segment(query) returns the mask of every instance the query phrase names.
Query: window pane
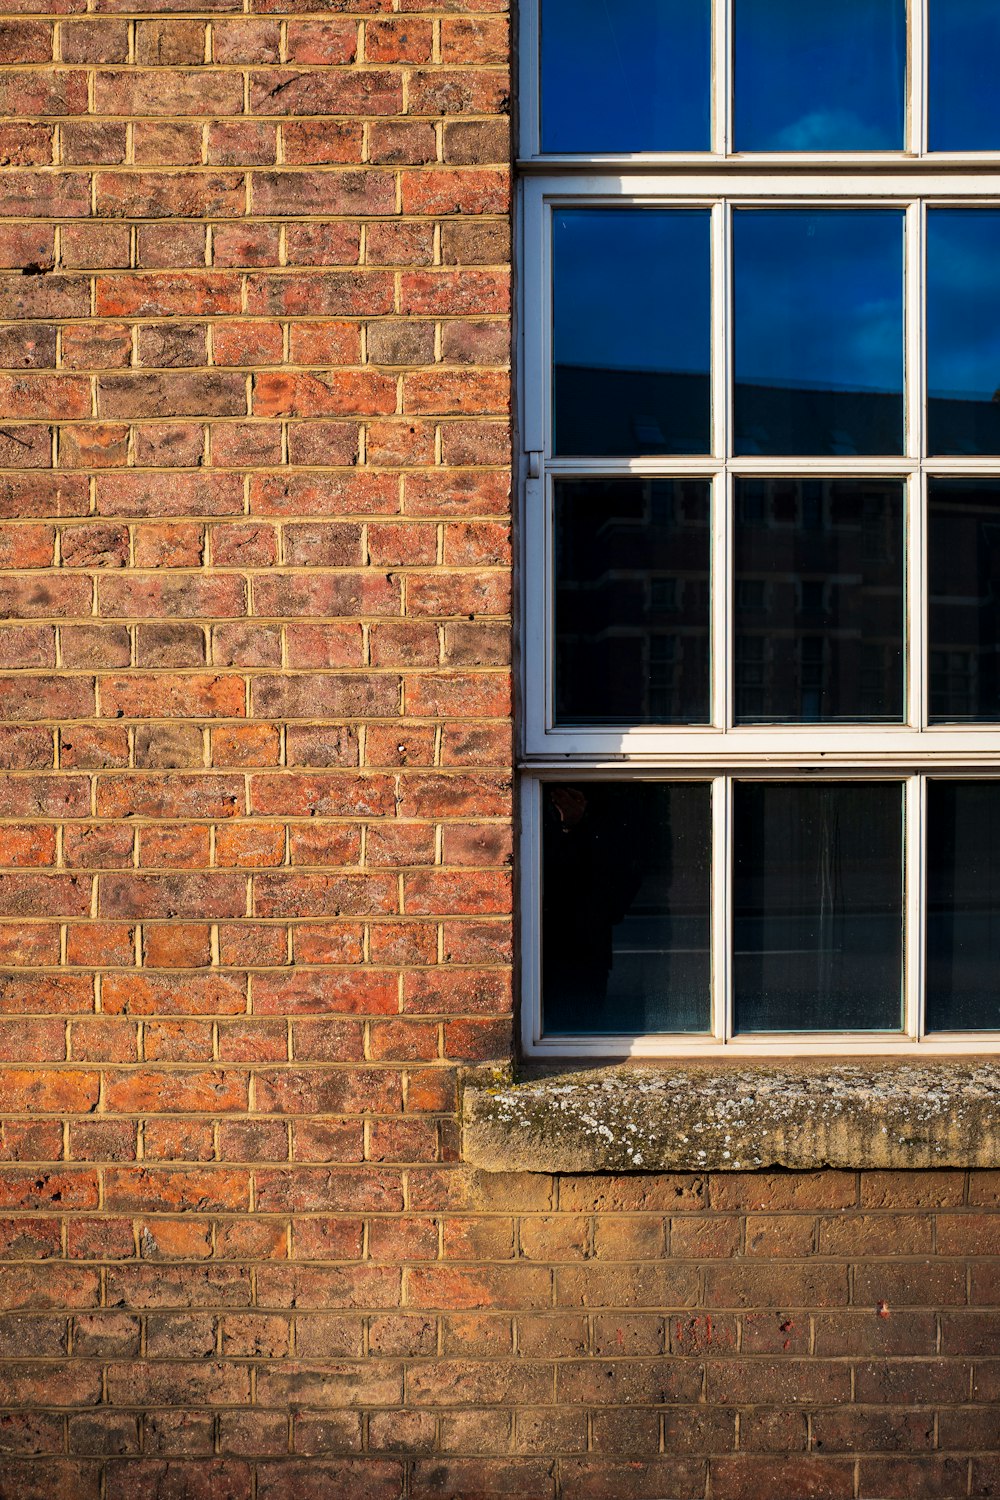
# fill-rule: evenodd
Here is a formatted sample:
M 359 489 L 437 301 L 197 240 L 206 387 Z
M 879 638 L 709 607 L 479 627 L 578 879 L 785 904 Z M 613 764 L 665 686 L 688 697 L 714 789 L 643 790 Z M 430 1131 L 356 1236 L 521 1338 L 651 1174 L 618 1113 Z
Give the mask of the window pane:
M 906 47 L 906 0 L 838 0 L 836 5 L 804 3 L 800 0 L 735 0 L 735 146 L 738 151 L 837 151 L 902 150 L 904 143 Z
M 931 150 L 952 151 L 994 150 L 1000 148 L 1000 96 L 996 87 L 1000 64 L 1000 13 L 995 0 L 930 0 L 930 20 L 929 145 Z
M 542 0 L 542 151 L 561 153 L 708 151 L 710 147 L 711 0 Z
M 707 211 L 671 210 L 571 210 L 553 213 L 553 260 L 555 449 L 558 454 L 615 455 L 709 452 L 710 445 L 710 217 Z
M 1000 480 L 931 479 L 929 483 L 928 528 L 930 715 L 932 722 L 1000 721 L 1000 508 Z
M 927 294 L 928 426 L 929 452 L 936 454 L 1000 454 L 1000 295 L 995 272 L 1000 259 L 1000 211 L 933 209 L 928 211 Z
M 903 803 L 901 784 L 813 783 L 737 783 L 734 789 L 734 998 L 736 1027 L 739 1032 L 898 1030 L 902 1025 Z
M 710 785 L 701 783 L 583 782 L 575 784 L 543 783 L 543 1020 L 545 1033 L 587 1032 L 610 1033 L 710 1030 L 710 896 L 711 834 Z
M 735 295 L 736 449 L 739 454 L 888 455 L 903 452 L 903 215 L 896 211 L 818 210 L 767 211 L 737 210 L 734 214 Z
M 926 1022 L 928 1030 L 998 1029 L 1000 1020 L 1000 783 L 929 781 L 927 791 L 927 933 Z
M 625 479 L 555 481 L 556 651 L 556 721 L 562 724 L 641 724 L 704 723 L 709 721 L 709 642 L 710 484 L 700 480 L 639 480 Z
M 903 715 L 904 620 L 903 485 L 897 481 L 814 479 L 737 479 L 736 485 L 735 548 L 735 657 L 737 722 L 901 722 Z

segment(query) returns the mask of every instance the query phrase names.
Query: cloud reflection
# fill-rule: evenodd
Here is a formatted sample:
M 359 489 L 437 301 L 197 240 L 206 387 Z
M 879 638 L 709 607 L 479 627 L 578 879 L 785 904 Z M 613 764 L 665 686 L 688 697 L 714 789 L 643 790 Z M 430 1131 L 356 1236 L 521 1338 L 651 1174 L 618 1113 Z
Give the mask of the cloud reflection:
M 906 32 L 906 0 L 839 0 L 835 6 L 800 0 L 735 0 L 735 144 L 738 151 L 873 150 L 902 150 L 905 103 Z

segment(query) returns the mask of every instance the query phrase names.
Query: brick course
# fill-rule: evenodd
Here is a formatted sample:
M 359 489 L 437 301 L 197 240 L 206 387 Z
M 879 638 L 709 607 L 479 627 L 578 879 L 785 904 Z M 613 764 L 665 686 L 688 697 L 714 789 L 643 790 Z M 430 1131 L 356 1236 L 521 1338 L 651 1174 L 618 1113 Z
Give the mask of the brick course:
M 1000 1492 L 999 1174 L 926 1173 L 504 1178 L 462 1167 L 456 1112 L 459 1067 L 508 1057 L 512 1046 L 509 35 L 503 0 L 325 0 L 167 0 L 9 0 L 0 38 L 0 655 L 0 1216 L 0 1494 L 7 1500 L 389 1500 L 517 1494 L 524 1500 L 993 1495 Z

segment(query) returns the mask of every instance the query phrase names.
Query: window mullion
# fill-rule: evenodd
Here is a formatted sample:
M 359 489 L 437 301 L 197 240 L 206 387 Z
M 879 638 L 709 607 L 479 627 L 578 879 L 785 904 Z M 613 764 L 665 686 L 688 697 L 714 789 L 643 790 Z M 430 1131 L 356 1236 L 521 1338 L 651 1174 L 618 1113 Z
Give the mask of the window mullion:
M 928 719 L 927 618 L 926 529 L 926 475 L 919 469 L 909 479 L 906 489 L 906 648 L 907 722 L 915 731 L 926 728 Z
M 523 635 L 522 655 L 524 674 L 524 731 L 528 752 L 537 752 L 544 744 L 550 721 L 551 671 L 549 663 L 553 585 L 551 552 L 549 544 L 550 480 L 528 478 L 523 487 L 524 502 L 521 522 L 526 543 L 524 554 L 522 627 Z
M 725 776 L 714 778 L 712 785 L 713 850 L 712 867 L 712 971 L 713 1033 L 718 1042 L 725 1043 L 731 1039 L 733 1027 L 732 996 L 732 926 L 731 922 L 732 860 L 732 778 Z
M 721 155 L 728 155 L 732 152 L 733 84 L 732 14 L 734 0 L 714 0 L 713 13 L 713 121 L 712 150 Z
M 928 113 L 928 51 L 927 46 L 928 24 L 928 0 L 909 0 L 908 10 L 909 48 L 909 62 L 907 78 L 909 105 L 907 120 L 907 149 L 913 156 L 924 156 L 928 149 L 927 117 Z
M 732 721 L 732 654 L 730 597 L 732 572 L 731 529 L 731 482 L 725 469 L 713 483 L 713 531 L 711 589 L 712 615 L 712 721 L 717 727 L 728 728 Z M 731 378 L 732 347 L 730 317 L 732 302 L 731 209 L 727 203 L 718 203 L 713 209 L 713 264 L 712 269 L 713 453 L 727 461 L 731 450 L 732 383 Z
M 712 354 L 713 454 L 726 460 L 732 456 L 732 326 L 733 285 L 732 280 L 732 208 L 727 200 L 715 204 L 712 210 Z
M 524 395 L 521 413 L 521 437 L 525 452 L 551 452 L 548 439 L 551 394 L 550 281 L 549 224 L 551 210 L 545 200 L 543 183 L 526 181 L 523 185 L 521 199 L 522 261 L 524 274 L 521 279 L 520 292 L 523 322 L 519 341 L 523 354 Z
M 905 220 L 905 348 L 904 354 L 906 427 L 906 452 L 912 459 L 922 459 L 926 451 L 926 345 L 924 324 L 925 290 L 925 244 L 926 210 L 922 200 L 907 205 Z
M 525 777 L 522 782 L 521 801 L 521 834 L 525 856 L 523 863 L 522 941 L 523 987 L 521 1010 L 521 1038 L 524 1052 L 529 1055 L 535 1051 L 542 1035 L 541 933 L 542 901 L 541 783 L 537 778 Z
M 905 1032 L 914 1041 L 920 1041 L 924 1034 L 924 975 L 926 896 L 926 776 L 918 775 L 908 779 L 905 788 L 906 803 L 905 826 L 905 949 Z
M 522 0 L 519 9 L 520 22 L 519 26 L 522 87 L 519 98 L 519 154 L 525 158 L 534 158 L 541 154 L 540 120 L 541 84 L 541 0 Z
M 712 599 L 712 722 L 715 727 L 725 730 L 731 729 L 733 721 L 733 689 L 734 651 L 732 635 L 732 605 L 733 555 L 732 542 L 733 482 L 731 476 L 726 472 L 716 478 L 713 487 L 713 536 L 711 581 Z

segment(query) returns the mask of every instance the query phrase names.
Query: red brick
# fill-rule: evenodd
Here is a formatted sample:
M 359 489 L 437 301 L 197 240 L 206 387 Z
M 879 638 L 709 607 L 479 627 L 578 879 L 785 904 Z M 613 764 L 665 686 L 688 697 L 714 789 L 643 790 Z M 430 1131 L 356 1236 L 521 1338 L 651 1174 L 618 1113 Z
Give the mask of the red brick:
M 763 1492 L 815 1497 L 819 1500 L 845 1500 L 853 1494 L 853 1465 L 850 1461 L 809 1456 L 786 1457 L 742 1455 L 713 1458 L 711 1465 L 713 1493 L 723 1500 L 752 1500 Z

